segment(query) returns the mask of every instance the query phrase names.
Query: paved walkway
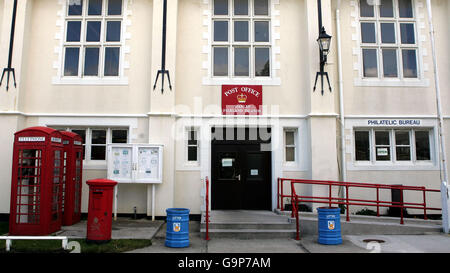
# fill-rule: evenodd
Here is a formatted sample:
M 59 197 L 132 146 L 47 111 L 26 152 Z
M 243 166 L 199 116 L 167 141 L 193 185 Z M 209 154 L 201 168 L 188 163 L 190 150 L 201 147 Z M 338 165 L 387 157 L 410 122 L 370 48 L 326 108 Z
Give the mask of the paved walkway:
M 190 232 L 190 246 L 186 248 L 170 248 L 165 246 L 166 225 L 164 221 L 152 221 L 144 219 L 136 220 L 120 218 L 112 223 L 112 239 L 152 239 L 152 246 L 132 251 L 129 253 L 367 253 L 371 252 L 394 253 L 450 253 L 450 235 L 445 234 L 413 235 L 343 235 L 343 244 L 334 246 L 322 245 L 317 243 L 317 235 L 302 236 L 300 241 L 288 238 L 266 239 L 257 239 L 213 238 L 207 242 L 200 234 L 200 223 L 196 221 L 191 221 L 189 226 Z M 63 229 L 57 234 L 71 238 L 86 238 L 86 220 Z

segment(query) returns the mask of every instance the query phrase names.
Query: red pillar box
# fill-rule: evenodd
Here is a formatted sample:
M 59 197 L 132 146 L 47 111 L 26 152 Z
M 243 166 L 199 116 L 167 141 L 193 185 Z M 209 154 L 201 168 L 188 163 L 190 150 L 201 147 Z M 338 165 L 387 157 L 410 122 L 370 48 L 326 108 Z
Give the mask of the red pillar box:
M 62 222 L 62 168 L 63 154 L 62 135 L 56 130 L 45 127 L 31 127 L 15 133 L 13 153 L 10 213 L 9 235 L 27 235 L 38 236 L 50 234 L 59 230 Z
M 63 220 L 62 224 L 65 226 L 70 226 L 80 221 L 81 217 L 81 199 L 82 177 L 82 171 L 83 153 L 82 140 L 80 136 L 74 133 L 66 131 L 59 131 L 62 135 L 62 142 L 64 146 L 64 160 L 63 185 L 64 189 L 63 194 Z
M 112 208 L 114 191 L 114 187 L 118 182 L 106 179 L 95 179 L 87 181 L 89 188 L 89 205 L 88 212 L 87 235 L 87 242 L 103 243 L 111 240 L 112 222 Z

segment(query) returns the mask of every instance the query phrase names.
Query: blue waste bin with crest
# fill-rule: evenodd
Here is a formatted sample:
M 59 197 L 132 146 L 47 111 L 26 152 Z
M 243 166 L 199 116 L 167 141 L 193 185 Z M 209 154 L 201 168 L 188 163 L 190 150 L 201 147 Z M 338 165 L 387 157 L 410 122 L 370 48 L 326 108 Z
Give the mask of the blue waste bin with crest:
M 190 210 L 185 208 L 171 208 L 167 209 L 166 208 L 167 218 L 166 237 L 165 246 L 175 248 L 179 248 L 188 247 L 190 243 L 189 240 L 189 216 Z

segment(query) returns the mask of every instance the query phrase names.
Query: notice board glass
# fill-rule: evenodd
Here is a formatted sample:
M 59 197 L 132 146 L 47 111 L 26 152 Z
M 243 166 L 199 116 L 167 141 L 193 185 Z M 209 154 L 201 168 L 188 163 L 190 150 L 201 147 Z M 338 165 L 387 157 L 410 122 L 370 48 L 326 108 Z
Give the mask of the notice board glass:
M 141 144 L 108 144 L 107 155 L 107 170 L 108 178 L 116 181 L 120 183 L 162 183 L 163 145 Z

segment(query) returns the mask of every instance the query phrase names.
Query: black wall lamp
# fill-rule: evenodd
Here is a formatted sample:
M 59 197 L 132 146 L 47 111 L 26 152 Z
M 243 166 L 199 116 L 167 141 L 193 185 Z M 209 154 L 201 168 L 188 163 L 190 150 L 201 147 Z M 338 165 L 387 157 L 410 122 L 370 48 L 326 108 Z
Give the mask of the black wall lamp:
M 316 73 L 316 75 L 314 87 L 313 91 L 315 91 L 317 82 L 319 75 L 321 78 L 321 94 L 323 95 L 324 91 L 323 90 L 323 77 L 325 76 L 327 80 L 330 92 L 332 91 L 328 75 L 328 73 L 324 71 L 324 67 L 327 62 L 327 56 L 329 52 L 330 48 L 331 40 L 332 36 L 328 35 L 325 30 L 324 26 L 322 24 L 322 19 L 321 0 L 318 0 L 318 10 L 319 32 L 319 36 L 317 40 L 318 44 L 319 44 L 320 60 L 320 71 Z

